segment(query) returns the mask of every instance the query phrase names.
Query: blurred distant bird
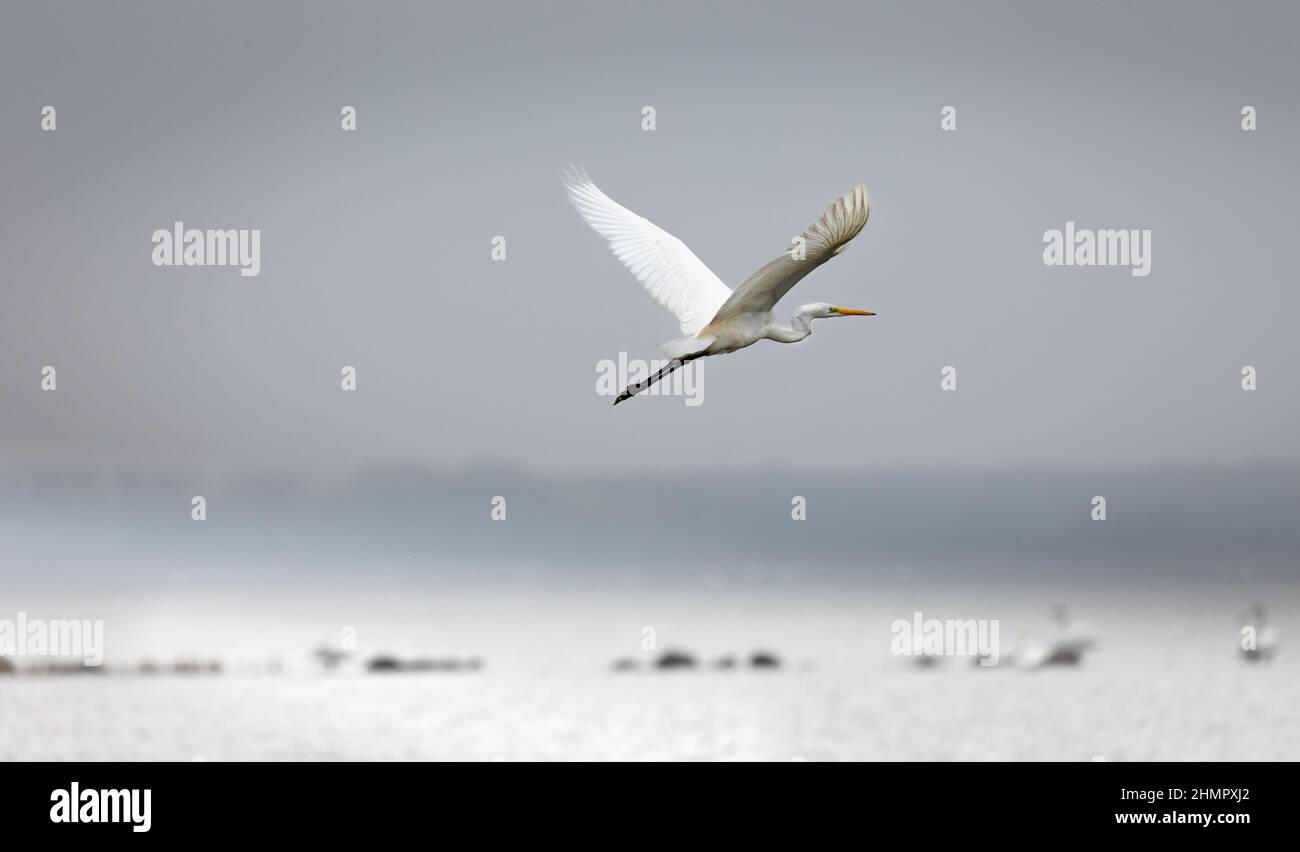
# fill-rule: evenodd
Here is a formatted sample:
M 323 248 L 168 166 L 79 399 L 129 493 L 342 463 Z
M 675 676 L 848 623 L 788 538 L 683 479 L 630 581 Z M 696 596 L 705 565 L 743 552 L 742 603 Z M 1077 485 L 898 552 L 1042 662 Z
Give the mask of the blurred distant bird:
M 1047 666 L 1075 666 L 1081 663 L 1085 654 L 1094 647 L 1095 641 L 1091 638 L 1089 630 L 1084 626 L 1072 623 L 1068 608 L 1062 604 L 1052 606 L 1052 615 L 1057 624 L 1057 635 L 1046 644 L 1033 643 L 1016 654 L 1016 663 L 1019 667 L 1032 669 Z
M 640 382 L 630 385 L 615 399 L 615 405 L 645 390 L 686 363 L 697 358 L 731 353 L 764 339 L 791 344 L 810 336 L 812 319 L 848 316 L 875 316 L 873 312 L 815 303 L 798 307 L 787 327 L 777 323 L 772 309 L 799 280 L 843 250 L 868 222 L 870 203 L 865 186 L 861 182 L 837 201 L 817 220 L 792 241 L 790 249 L 754 273 L 732 292 L 683 242 L 605 195 L 580 167 L 561 176 L 570 199 L 586 222 L 609 243 L 614 254 L 626 265 L 655 300 L 678 318 L 684 337 L 664 343 L 660 348 L 670 360 L 666 366 Z

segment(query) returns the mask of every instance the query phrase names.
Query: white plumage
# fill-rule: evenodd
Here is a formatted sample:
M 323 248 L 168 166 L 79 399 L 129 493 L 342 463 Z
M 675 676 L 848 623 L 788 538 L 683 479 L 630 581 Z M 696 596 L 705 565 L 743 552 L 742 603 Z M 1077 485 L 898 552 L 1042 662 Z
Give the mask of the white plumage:
M 644 390 L 687 361 L 706 356 L 730 353 L 764 339 L 785 343 L 799 342 L 811 333 L 811 319 L 853 315 L 872 316 L 872 312 L 837 307 L 821 302 L 797 308 L 788 327 L 775 323 L 773 308 L 799 280 L 840 252 L 863 229 L 870 215 L 870 200 L 862 182 L 832 204 L 819 219 L 807 227 L 785 252 L 772 260 L 731 291 L 680 239 L 610 199 L 580 167 L 566 173 L 561 177 L 572 202 L 585 221 L 608 242 L 611 249 L 659 304 L 678 319 L 683 337 L 660 346 L 671 360 L 667 368 L 628 388 L 615 400 L 616 404 Z
M 681 240 L 612 200 L 580 169 L 565 175 L 565 183 L 572 202 L 586 222 L 609 243 L 611 250 L 629 269 L 652 297 L 679 320 L 683 335 L 694 335 L 707 325 L 732 292 Z
M 859 182 L 851 191 L 831 205 L 821 218 L 806 228 L 800 235 L 804 242 L 802 259 L 796 259 L 795 244 L 745 280 L 718 310 L 715 322 L 750 311 L 769 311 L 804 277 L 814 269 L 841 252 L 866 224 L 870 214 L 870 203 L 865 186 Z

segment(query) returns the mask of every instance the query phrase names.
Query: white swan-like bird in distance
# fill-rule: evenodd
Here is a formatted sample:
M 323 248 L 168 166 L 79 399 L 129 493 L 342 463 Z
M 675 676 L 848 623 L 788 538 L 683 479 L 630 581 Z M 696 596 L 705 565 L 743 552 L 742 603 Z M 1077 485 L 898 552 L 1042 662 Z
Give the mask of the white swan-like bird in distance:
M 615 400 L 615 405 L 645 390 L 692 359 L 735 352 L 764 339 L 793 344 L 810 336 L 812 319 L 848 316 L 875 316 L 873 312 L 817 303 L 803 305 L 794 312 L 788 327 L 776 322 L 773 309 L 792 287 L 813 270 L 841 252 L 869 221 L 870 205 L 866 187 L 860 182 L 847 194 L 835 201 L 823 215 L 792 241 L 789 249 L 746 279 L 733 293 L 682 241 L 607 197 L 581 168 L 571 168 L 561 176 L 572 202 L 585 221 L 608 242 L 613 253 L 624 263 L 652 297 L 679 320 L 683 337 L 664 343 L 660 348 L 670 361 L 663 368 L 623 390 Z

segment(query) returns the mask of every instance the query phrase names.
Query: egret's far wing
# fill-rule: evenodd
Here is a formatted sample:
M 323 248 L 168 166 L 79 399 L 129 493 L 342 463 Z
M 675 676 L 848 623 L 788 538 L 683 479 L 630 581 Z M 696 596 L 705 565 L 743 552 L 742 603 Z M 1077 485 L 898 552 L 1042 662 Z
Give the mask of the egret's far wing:
M 767 264 L 744 281 L 721 307 L 712 321 L 725 319 L 745 312 L 771 310 L 791 288 L 814 269 L 842 251 L 867 223 L 870 211 L 870 200 L 865 186 L 859 182 L 849 193 L 835 201 L 818 220 L 803 231 L 786 252 Z
M 722 305 L 732 294 L 729 288 L 679 239 L 617 203 L 604 194 L 580 168 L 561 176 L 571 201 L 585 221 L 599 234 L 607 240 L 612 251 L 631 271 L 652 297 L 679 320 L 683 335 L 693 335 L 706 326 Z

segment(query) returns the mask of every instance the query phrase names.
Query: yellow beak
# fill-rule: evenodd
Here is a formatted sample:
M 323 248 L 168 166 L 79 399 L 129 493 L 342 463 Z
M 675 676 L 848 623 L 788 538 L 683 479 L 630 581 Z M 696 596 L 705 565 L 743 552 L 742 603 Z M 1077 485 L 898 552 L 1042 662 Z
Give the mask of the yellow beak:
M 876 316 L 874 312 L 851 309 L 848 308 L 836 307 L 835 310 L 838 314 L 846 315 Z

